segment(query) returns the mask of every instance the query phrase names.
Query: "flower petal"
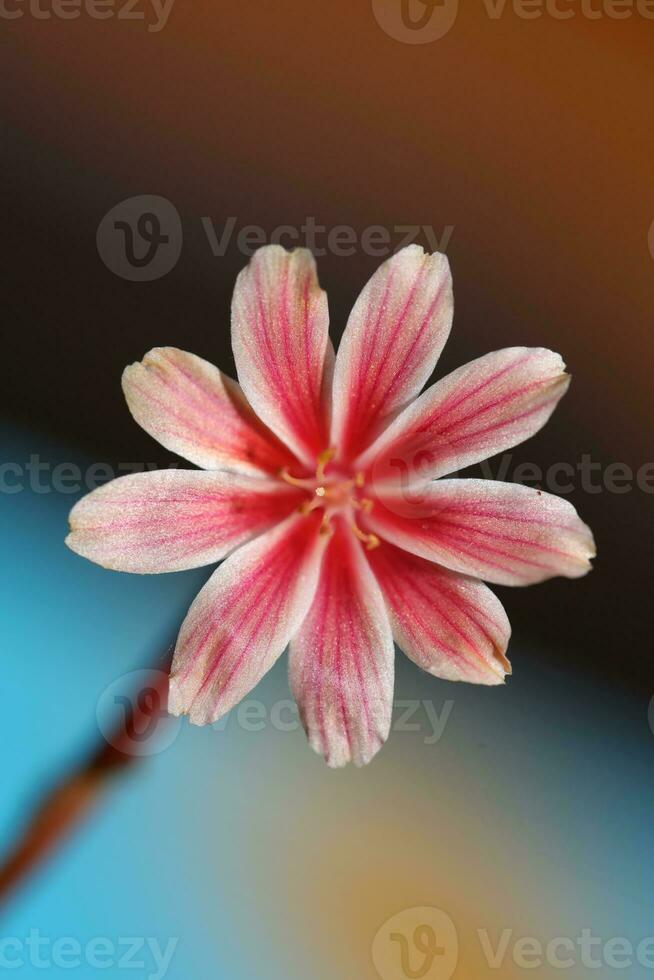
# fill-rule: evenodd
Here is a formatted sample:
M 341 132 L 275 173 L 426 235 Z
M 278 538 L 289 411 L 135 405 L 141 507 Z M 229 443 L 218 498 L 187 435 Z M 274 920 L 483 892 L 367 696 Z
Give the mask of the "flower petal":
M 216 570 L 194 601 L 181 628 L 173 660 L 168 709 L 173 715 L 188 714 L 193 724 L 210 724 L 228 711 L 249 692 L 275 662 L 306 615 L 314 596 L 326 537 L 319 534 L 320 516 L 314 514 L 306 517 L 294 515 L 276 528 L 239 549 Z
M 591 567 L 588 560 L 596 555 L 592 535 L 569 501 L 529 487 L 487 480 L 440 480 L 423 486 L 408 503 L 405 494 L 380 496 L 366 521 L 372 531 L 401 548 L 456 571 L 500 584 L 523 585 L 539 582 L 556 575 L 574 578 L 587 574 Z
M 274 473 L 290 462 L 292 457 L 255 415 L 238 385 L 210 363 L 193 354 L 174 348 L 154 348 L 139 362 L 128 366 L 123 373 L 122 386 L 129 408 L 136 421 L 164 447 L 204 469 L 214 469 L 228 467 L 250 473 Z
M 311 610 L 291 643 L 289 664 L 291 686 L 312 748 L 324 757 L 330 766 L 337 767 L 352 761 L 359 766 L 371 760 L 388 736 L 392 711 L 394 668 L 394 652 L 391 629 L 381 593 L 363 554 L 361 546 L 341 519 L 335 519 L 335 531 L 326 551 L 317 591 Z
M 486 355 L 465 365 L 432 386 L 403 412 L 357 462 L 357 467 L 372 469 L 374 483 L 390 480 L 411 482 L 417 479 L 432 479 L 457 471 L 516 445 L 531 437 L 546 423 L 570 383 L 561 356 L 545 349 L 509 348 Z
M 65 541 L 73 551 L 105 567 L 126 572 L 151 573 L 176 571 L 215 563 L 240 544 L 286 517 L 300 501 L 301 495 L 280 481 L 260 479 L 225 471 L 221 472 L 169 469 L 120 477 L 90 493 L 76 504 L 70 515 L 71 532 Z
M 452 283 L 448 260 L 444 254 L 427 255 L 420 246 L 413 245 L 404 249 L 384 263 L 371 278 L 355 303 L 339 348 L 334 369 L 332 441 L 341 459 L 350 460 L 364 450 L 392 416 L 418 394 L 432 372 L 450 332 L 453 314 Z
M 438 677 L 452 681 L 464 681 L 486 685 L 500 685 L 511 668 L 505 655 L 511 631 L 509 622 L 501 603 L 488 587 L 478 580 L 457 574 L 384 542 L 383 546 L 368 553 L 368 559 L 382 590 L 390 616 L 395 642 L 419 667 Z
M 276 244 L 258 250 L 247 267 L 238 275 L 232 303 L 232 343 L 239 380 L 248 399 L 260 417 L 307 465 L 315 466 L 316 456 L 328 447 L 328 401 L 325 381 L 331 379 L 333 352 L 328 334 L 329 319 L 326 294 L 319 287 L 314 258 L 309 250 L 299 249 L 289 252 Z

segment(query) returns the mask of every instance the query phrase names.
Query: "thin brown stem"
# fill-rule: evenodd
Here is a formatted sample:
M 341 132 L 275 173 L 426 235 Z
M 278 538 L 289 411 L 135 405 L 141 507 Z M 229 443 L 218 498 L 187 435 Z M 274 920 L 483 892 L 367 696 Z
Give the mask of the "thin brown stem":
M 27 876 L 39 868 L 53 851 L 62 844 L 97 802 L 113 776 L 145 758 L 142 753 L 134 751 L 136 734 L 148 731 L 148 738 L 157 737 L 157 730 L 164 724 L 168 685 L 167 669 L 163 668 L 150 671 L 144 684 L 127 705 L 122 718 L 105 741 L 97 747 L 83 763 L 65 775 L 40 803 L 10 852 L 0 865 L 0 906 L 4 905 Z

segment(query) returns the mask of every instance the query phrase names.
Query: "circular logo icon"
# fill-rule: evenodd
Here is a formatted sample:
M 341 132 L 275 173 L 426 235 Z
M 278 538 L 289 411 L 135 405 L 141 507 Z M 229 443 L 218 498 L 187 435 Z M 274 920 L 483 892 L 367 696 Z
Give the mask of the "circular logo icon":
M 445 36 L 454 26 L 458 13 L 458 0 L 372 0 L 373 13 L 379 25 L 388 35 L 401 42 L 411 44 L 431 43 Z
M 183 238 L 181 220 L 177 209 L 165 198 L 152 195 L 143 195 L 130 198 L 118 204 L 105 215 L 98 226 L 96 241 L 98 252 L 105 265 L 115 274 L 126 280 L 142 282 L 159 279 L 172 270 L 180 257 Z
M 382 980 L 450 980 L 456 969 L 458 961 L 458 937 L 456 929 L 450 917 L 439 909 L 428 907 L 417 907 L 399 912 L 384 923 L 375 936 L 372 947 L 372 957 L 374 966 Z
M 409 519 L 420 520 L 433 516 L 435 507 L 432 492 L 435 480 L 442 478 L 451 480 L 458 475 L 461 463 L 456 446 L 446 435 L 438 434 L 432 438 L 428 450 L 424 446 L 424 438 L 420 435 L 415 445 L 409 440 L 399 447 L 381 447 L 374 458 L 366 460 L 366 480 L 377 501 L 393 514 Z
M 127 755 L 138 756 L 148 756 L 160 753 L 169 747 L 177 737 L 181 726 L 181 718 L 174 718 L 167 713 L 168 674 L 162 671 L 150 670 L 136 670 L 120 677 L 106 688 L 99 699 L 96 712 L 98 726 L 105 740 L 113 747 Z

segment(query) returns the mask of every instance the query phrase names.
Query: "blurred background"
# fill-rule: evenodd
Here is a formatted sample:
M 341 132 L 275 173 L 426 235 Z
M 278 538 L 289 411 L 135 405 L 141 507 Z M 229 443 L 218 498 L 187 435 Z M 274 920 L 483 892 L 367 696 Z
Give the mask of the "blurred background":
M 132 421 L 120 391 L 121 370 L 153 346 L 173 345 L 198 353 L 233 375 L 228 311 L 234 280 L 254 246 L 281 232 L 283 244 L 313 246 L 336 340 L 360 288 L 380 262 L 409 238 L 449 255 L 455 281 L 456 323 L 436 374 L 504 345 L 546 346 L 561 352 L 574 378 L 570 391 L 543 432 L 511 453 L 501 476 L 514 480 L 520 464 L 534 464 L 528 481 L 553 491 L 551 464 L 567 463 L 574 475 L 555 477 L 595 533 L 599 556 L 591 576 L 521 590 L 497 589 L 515 628 L 509 652 L 515 672 L 505 689 L 475 689 L 439 682 L 398 658 L 397 698 L 396 725 L 388 744 L 368 769 L 332 772 L 310 751 L 289 707 L 285 657 L 253 693 L 264 727 L 232 713 L 219 731 L 173 724 L 158 749 L 115 779 L 84 825 L 2 908 L 0 966 L 26 976 L 61 973 L 272 980 L 389 980 L 487 977 L 556 976 L 652 975 L 654 960 L 652 898 L 654 737 L 649 723 L 653 686 L 651 613 L 654 477 L 652 390 L 654 283 L 653 79 L 654 25 L 645 5 L 592 0 L 543 4 L 402 0 L 364 0 L 360 3 L 259 0 L 246 4 L 185 3 L 6 0 L 0 14 L 3 48 L 3 412 L 1 492 L 4 664 L 2 685 L 0 843 L 8 851 L 42 793 L 102 741 L 109 691 L 132 672 L 161 662 L 192 597 L 210 571 L 146 578 L 103 571 L 66 550 L 67 511 L 89 485 L 133 467 L 175 462 Z M 423 964 L 413 948 L 412 973 L 373 952 L 373 939 L 398 912 L 422 908 L 440 909 L 458 934 L 458 956 Z M 101 221 L 122 202 L 141 195 L 165 199 L 153 206 L 169 239 L 161 267 L 130 264 Z M 533 936 L 546 952 L 525 957 L 516 943 Z M 81 945 L 81 961 L 60 955 L 65 938 Z M 104 959 L 87 951 L 98 938 L 106 939 Z M 597 939 L 590 954 L 579 939 L 586 929 Z

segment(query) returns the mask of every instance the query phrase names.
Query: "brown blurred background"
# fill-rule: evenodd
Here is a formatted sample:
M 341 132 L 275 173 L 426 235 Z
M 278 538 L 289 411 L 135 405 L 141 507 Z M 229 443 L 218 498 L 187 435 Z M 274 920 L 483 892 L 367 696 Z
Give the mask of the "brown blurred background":
M 572 19 L 523 19 L 508 5 L 499 19 L 490 18 L 482 1 L 462 3 L 451 31 L 429 44 L 406 43 L 383 30 L 370 3 L 258 0 L 245 4 L 176 1 L 163 30 L 148 31 L 156 16 L 141 0 L 146 20 L 36 19 L 26 6 L 20 19 L 0 19 L 3 40 L 4 191 L 4 388 L 10 421 L 29 426 L 35 453 L 46 434 L 102 460 L 166 460 L 166 455 L 138 430 L 123 402 L 119 382 L 121 369 L 154 345 L 172 344 L 197 352 L 232 373 L 228 307 L 235 275 L 247 260 L 235 243 L 242 226 L 301 226 L 310 215 L 319 225 L 384 226 L 398 246 L 397 225 L 428 225 L 438 237 L 451 225 L 447 251 L 453 267 L 457 308 L 454 331 L 437 371 L 440 375 L 473 356 L 508 345 L 544 345 L 562 352 L 575 381 L 546 431 L 514 453 L 513 462 L 578 462 L 585 453 L 604 466 L 620 461 L 636 469 L 653 458 L 651 376 L 653 355 L 654 261 L 647 242 L 654 215 L 653 153 L 654 21 L 641 17 L 588 19 L 576 3 Z M 502 594 L 514 624 L 545 643 L 562 664 L 650 689 L 650 611 L 653 495 L 634 488 L 622 494 L 585 492 L 578 483 L 570 497 L 596 533 L 600 557 L 590 578 Z M 184 238 L 181 258 L 169 275 L 152 282 L 129 282 L 113 274 L 97 255 L 96 230 L 104 214 L 121 200 L 140 194 L 163 195 L 180 211 Z M 358 290 L 382 259 L 356 250 L 354 257 L 320 256 L 318 273 L 328 291 L 334 334 L 339 335 Z M 223 257 L 213 256 L 200 218 L 211 217 L 219 231 L 231 215 L 237 227 Z M 396 18 L 398 3 L 388 0 L 386 15 Z M 427 8 L 412 0 L 414 16 Z

